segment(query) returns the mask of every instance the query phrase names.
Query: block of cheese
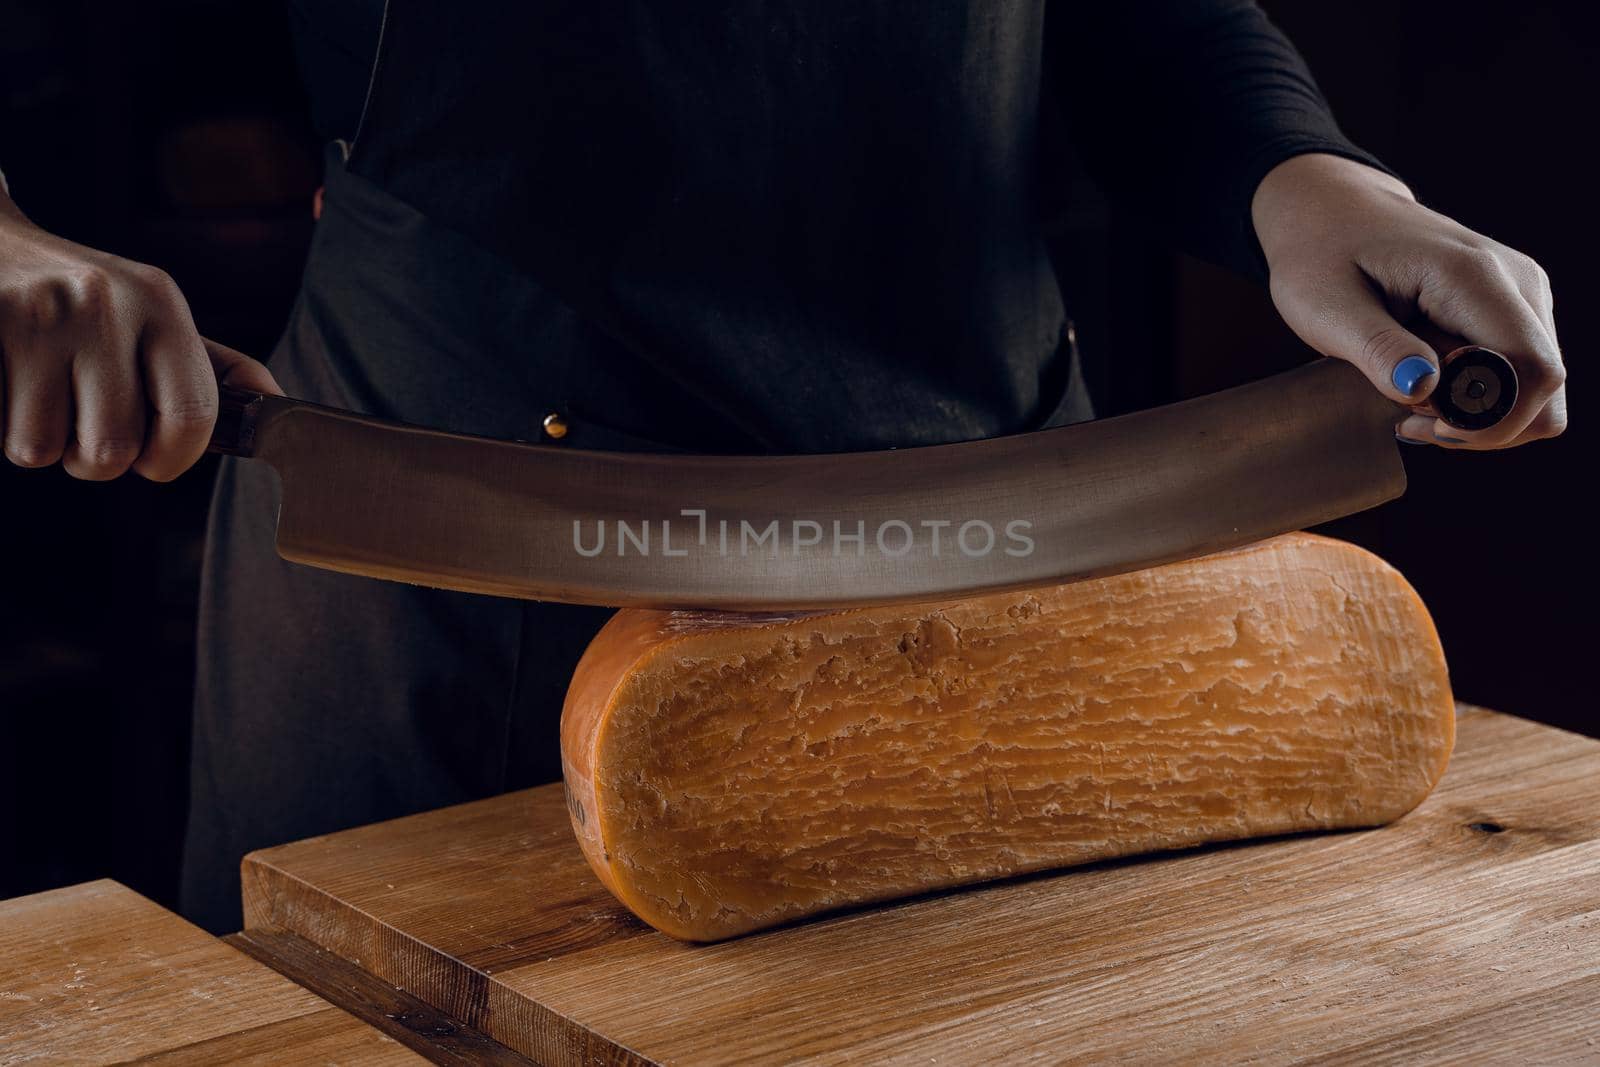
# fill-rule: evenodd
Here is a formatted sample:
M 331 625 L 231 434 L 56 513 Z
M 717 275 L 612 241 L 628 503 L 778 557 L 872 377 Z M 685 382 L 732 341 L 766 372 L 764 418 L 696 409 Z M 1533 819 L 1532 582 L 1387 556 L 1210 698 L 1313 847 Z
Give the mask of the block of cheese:
M 1445 769 L 1454 738 L 1454 712 L 1445 661 L 1430 615 L 1401 574 L 1362 548 L 1298 533 L 1192 561 L 1080 583 L 936 603 L 785 616 L 621 610 L 597 636 L 576 669 L 561 722 L 565 780 L 574 829 L 592 868 L 615 896 L 643 920 L 678 939 L 713 941 L 827 911 L 990 879 L 1138 853 L 1297 831 L 1374 826 L 1397 819 L 1424 799 Z

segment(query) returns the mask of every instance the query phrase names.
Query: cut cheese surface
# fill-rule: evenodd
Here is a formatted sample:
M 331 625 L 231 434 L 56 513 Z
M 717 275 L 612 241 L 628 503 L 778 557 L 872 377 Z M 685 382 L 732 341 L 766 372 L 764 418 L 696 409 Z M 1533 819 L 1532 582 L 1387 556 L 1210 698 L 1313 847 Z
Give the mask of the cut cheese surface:
M 1394 820 L 1421 802 L 1442 774 L 1454 739 L 1454 712 L 1445 662 L 1432 621 L 1414 591 L 1392 567 L 1358 547 L 1297 533 L 1205 558 L 1087 582 L 938 603 L 785 616 L 622 610 L 596 637 L 577 668 L 562 717 L 563 761 L 574 828 L 591 866 L 617 898 L 649 924 L 679 938 L 712 941 L 826 911 L 989 879 L 1149 851 L 1304 830 L 1374 826 Z

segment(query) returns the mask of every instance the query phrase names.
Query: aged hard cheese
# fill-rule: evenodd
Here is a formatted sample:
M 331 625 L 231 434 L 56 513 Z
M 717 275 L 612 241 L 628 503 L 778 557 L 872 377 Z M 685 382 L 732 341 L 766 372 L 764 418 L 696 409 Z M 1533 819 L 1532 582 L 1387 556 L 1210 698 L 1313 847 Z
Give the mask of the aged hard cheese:
M 1410 586 L 1386 563 L 1354 546 L 1300 533 L 1202 559 L 1089 582 L 912 607 L 896 606 L 787 617 L 623 610 L 598 634 L 576 670 L 561 724 L 565 775 L 574 827 L 593 870 L 626 906 L 658 929 L 687 940 L 717 940 L 827 910 L 993 878 L 1153 850 L 1311 829 L 1373 826 L 1397 819 L 1425 798 L 1444 770 L 1455 732 L 1446 664 L 1430 616 Z

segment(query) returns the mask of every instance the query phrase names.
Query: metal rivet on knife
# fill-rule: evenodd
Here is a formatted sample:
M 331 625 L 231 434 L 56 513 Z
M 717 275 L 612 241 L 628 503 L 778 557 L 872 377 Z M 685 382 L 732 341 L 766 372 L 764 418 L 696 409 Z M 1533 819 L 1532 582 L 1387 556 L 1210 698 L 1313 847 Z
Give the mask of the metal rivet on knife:
M 559 440 L 566 436 L 569 428 L 565 419 L 558 413 L 553 412 L 546 415 L 542 424 L 545 433 L 550 439 Z

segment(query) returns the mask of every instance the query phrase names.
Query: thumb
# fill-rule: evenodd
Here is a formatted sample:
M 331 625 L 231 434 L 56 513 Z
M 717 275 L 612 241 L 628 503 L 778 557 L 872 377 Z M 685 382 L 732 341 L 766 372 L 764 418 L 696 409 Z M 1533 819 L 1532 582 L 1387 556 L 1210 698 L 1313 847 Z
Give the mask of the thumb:
M 283 395 L 283 391 L 265 365 L 238 351 L 207 338 L 202 338 L 219 384 L 272 395 Z
M 1438 381 L 1439 358 L 1433 347 L 1399 323 L 1366 276 L 1356 272 L 1354 276 L 1331 282 L 1273 285 L 1273 298 L 1286 323 L 1309 345 L 1326 355 L 1345 360 L 1359 368 L 1381 393 L 1400 404 L 1413 405 L 1423 403 Z

